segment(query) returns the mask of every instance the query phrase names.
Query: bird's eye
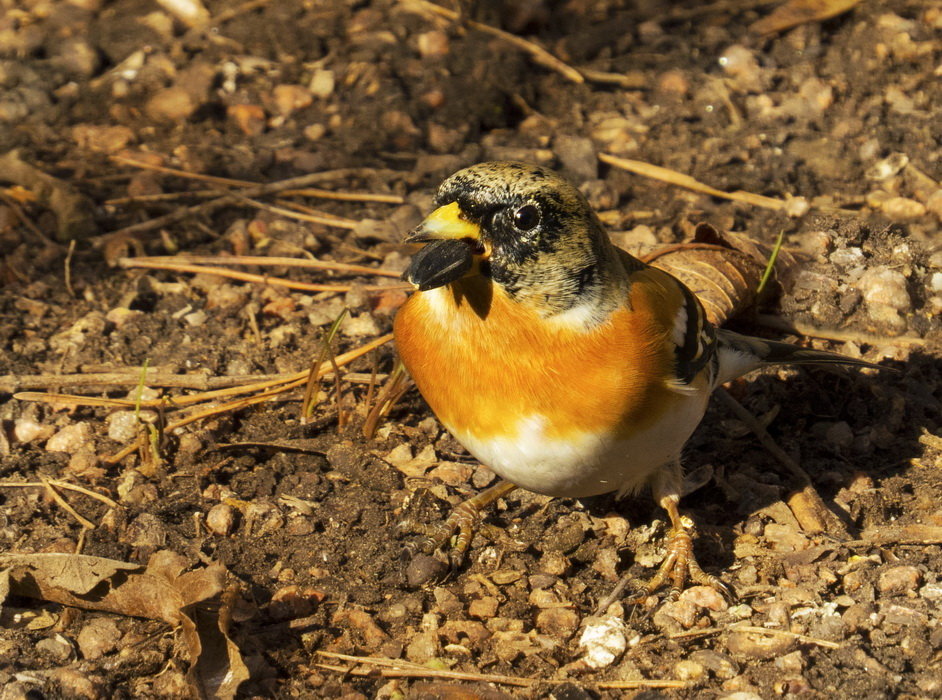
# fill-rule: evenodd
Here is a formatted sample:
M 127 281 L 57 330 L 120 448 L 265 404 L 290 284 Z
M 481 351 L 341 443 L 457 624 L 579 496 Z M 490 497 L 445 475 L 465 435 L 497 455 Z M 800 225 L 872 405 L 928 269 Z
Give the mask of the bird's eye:
M 526 204 L 517 209 L 513 215 L 513 223 L 516 228 L 521 231 L 530 231 L 540 224 L 541 214 L 539 208 L 533 204 Z

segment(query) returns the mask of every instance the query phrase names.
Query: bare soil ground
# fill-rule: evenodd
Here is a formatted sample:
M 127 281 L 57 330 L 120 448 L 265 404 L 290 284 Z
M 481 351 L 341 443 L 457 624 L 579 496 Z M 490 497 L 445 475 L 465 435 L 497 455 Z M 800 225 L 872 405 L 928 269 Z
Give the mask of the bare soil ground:
M 928 0 L 865 1 L 837 16 L 761 34 L 778 2 L 472 2 L 456 24 L 417 4 L 386 1 L 207 3 L 211 24 L 193 29 L 150 0 L 0 0 L 0 550 L 10 553 L 76 553 L 145 565 L 157 553 L 174 552 L 188 569 L 221 564 L 236 596 L 229 633 L 251 675 L 238 692 L 252 697 L 704 697 L 942 697 L 942 248 L 942 7 Z M 116 266 L 123 255 L 265 255 L 343 262 L 399 272 L 410 254 L 398 242 L 427 210 L 437 183 L 460 166 L 498 157 L 535 161 L 559 168 L 583 188 L 618 242 L 634 252 L 685 239 L 700 221 L 807 252 L 809 259 L 782 292 L 735 327 L 883 362 L 898 372 L 777 370 L 737 382 L 730 391 L 806 471 L 846 532 L 816 532 L 800 519 L 793 478 L 733 413 L 716 402 L 685 451 L 687 469 L 703 477 L 683 504 L 699 525 L 699 561 L 738 591 L 733 606 L 696 587 L 674 602 L 612 607 L 593 623 L 592 612 L 626 570 L 645 580 L 663 553 L 664 515 L 646 499 L 550 500 L 517 491 L 501 501 L 473 542 L 468 563 L 445 583 L 410 586 L 402 576 L 401 553 L 413 530 L 494 481 L 443 431 L 415 391 L 406 394 L 369 439 L 363 435 L 374 371 L 383 385 L 395 359 L 389 343 L 343 367 L 339 382 L 325 379 L 311 420 L 298 418 L 302 389 L 164 431 L 186 411 L 180 398 L 209 389 L 216 378 L 303 372 L 321 355 L 325 330 L 348 308 L 333 345 L 338 355 L 384 335 L 403 296 L 394 277 L 257 264 L 240 271 L 347 288 L 304 291 L 214 275 Z M 180 697 L 188 695 L 189 653 L 180 630 L 162 620 L 90 610 L 17 595 L 0 602 L 0 697 Z M 668 167 L 724 191 L 746 191 L 787 202 L 781 210 L 691 192 L 599 161 L 604 153 Z M 267 183 L 317 173 L 305 186 L 386 196 L 348 201 L 255 190 L 193 174 Z M 578 83 L 504 39 L 474 28 L 475 20 L 536 42 L 592 78 Z M 604 623 L 613 628 L 613 658 L 588 667 L 580 640 L 584 626 Z M 123 408 L 21 395 L 29 390 L 129 400 Z M 318 652 L 400 659 L 402 670 L 352 664 Z M 42 486 L 49 479 L 108 497 L 115 505 L 66 487 Z M 100 371 L 120 374 L 91 384 L 81 378 Z M 783 333 L 782 322 L 806 329 L 804 338 Z M 138 450 L 110 460 L 144 434 Z

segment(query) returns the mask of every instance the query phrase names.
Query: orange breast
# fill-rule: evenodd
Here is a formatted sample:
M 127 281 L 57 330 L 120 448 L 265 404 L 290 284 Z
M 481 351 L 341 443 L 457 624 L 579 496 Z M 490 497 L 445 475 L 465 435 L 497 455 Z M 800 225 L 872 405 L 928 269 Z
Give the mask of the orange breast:
M 621 438 L 648 426 L 680 397 L 665 386 L 674 361 L 668 337 L 678 305 L 670 302 L 668 291 L 655 276 L 632 285 L 628 304 L 590 332 L 551 324 L 530 309 L 511 300 L 483 278 L 469 278 L 445 288 L 414 294 L 399 311 L 394 327 L 398 353 L 429 405 L 447 428 L 485 438 L 515 435 L 520 419 L 536 415 L 545 417 L 548 438 L 577 433 L 617 433 Z

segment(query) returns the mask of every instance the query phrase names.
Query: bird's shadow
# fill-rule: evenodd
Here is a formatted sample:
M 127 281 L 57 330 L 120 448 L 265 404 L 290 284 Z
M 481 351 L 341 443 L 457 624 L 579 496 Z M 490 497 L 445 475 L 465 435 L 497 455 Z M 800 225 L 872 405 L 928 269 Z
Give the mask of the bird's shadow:
M 893 521 L 904 515 L 908 489 L 892 477 L 904 475 L 925 450 L 919 439 L 924 430 L 937 430 L 942 410 L 942 382 L 939 378 L 940 360 L 917 350 L 905 364 L 895 363 L 900 371 L 869 372 L 817 367 L 790 369 L 783 380 L 775 369 L 736 382 L 728 390 L 760 421 L 771 419 L 766 429 L 777 444 L 808 473 L 813 487 L 854 538 L 864 528 Z M 701 564 L 709 570 L 724 571 L 735 562 L 735 539 L 745 531 L 762 533 L 764 525 L 772 521 L 765 509 L 800 489 L 801 484 L 726 407 L 714 398 L 701 424 L 684 449 L 684 462 L 686 474 L 706 470 L 713 476 L 681 501 L 681 511 L 693 517 L 700 533 L 694 548 Z M 589 514 L 600 517 L 617 511 L 636 527 L 658 520 L 666 521 L 666 515 L 647 493 L 618 500 L 611 494 L 582 500 Z M 840 544 L 836 532 L 816 534 L 815 540 Z M 622 565 L 627 569 L 634 561 L 634 552 L 622 550 Z

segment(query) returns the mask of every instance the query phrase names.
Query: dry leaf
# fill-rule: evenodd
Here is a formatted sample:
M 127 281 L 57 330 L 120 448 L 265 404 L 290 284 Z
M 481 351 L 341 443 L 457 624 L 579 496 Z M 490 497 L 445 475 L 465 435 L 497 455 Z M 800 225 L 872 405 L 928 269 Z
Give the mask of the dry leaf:
M 173 552 L 160 550 L 153 555 L 146 566 L 97 557 L 73 554 L 0 554 L 0 604 L 8 592 L 81 608 L 161 620 L 171 625 L 180 633 L 189 669 L 187 680 L 196 697 L 232 698 L 249 673 L 235 644 L 227 635 L 232 606 L 237 598 L 235 589 L 231 586 L 217 612 L 204 611 L 193 606 L 219 596 L 223 592 L 227 571 L 221 564 L 214 564 L 187 572 L 187 559 Z
M 677 277 L 697 295 L 704 307 L 709 320 L 717 326 L 753 305 L 756 300 L 756 291 L 773 247 L 743 235 L 720 231 L 707 224 L 699 224 L 696 229 L 693 241 L 661 248 L 645 256 L 644 261 Z M 781 281 L 798 262 L 797 257 L 780 249 L 773 271 L 773 281 Z
M 10 553 L 0 555 L 0 567 L 11 569 L 27 567 L 39 573 L 48 584 L 78 595 L 87 594 L 103 581 L 112 577 L 120 571 L 136 571 L 141 569 L 141 565 L 91 556 L 75 554 L 53 553 L 23 554 Z
M 757 34 L 764 35 L 783 31 L 806 23 L 823 21 L 848 11 L 858 4 L 860 0 L 789 0 L 772 11 L 770 15 L 755 22 L 750 27 L 750 31 Z

